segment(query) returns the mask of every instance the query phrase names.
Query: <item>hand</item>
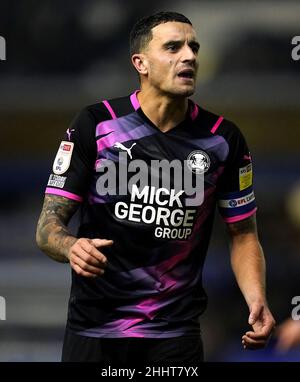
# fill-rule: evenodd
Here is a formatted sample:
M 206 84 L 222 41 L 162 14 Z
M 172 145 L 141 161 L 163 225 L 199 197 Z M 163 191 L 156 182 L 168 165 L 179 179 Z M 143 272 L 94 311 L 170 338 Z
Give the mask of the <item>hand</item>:
M 248 321 L 249 325 L 252 325 L 253 331 L 247 331 L 242 338 L 242 342 L 244 349 L 248 349 L 255 350 L 260 349 L 265 347 L 274 329 L 275 325 L 275 321 L 266 303 L 261 303 L 257 302 L 250 305 L 250 313 Z
M 280 352 L 285 352 L 298 345 L 300 345 L 300 321 L 297 321 L 290 318 L 283 322 L 279 327 L 276 334 L 277 334 L 278 341 L 276 346 L 277 350 L 282 351 Z
M 105 255 L 99 250 L 97 248 L 101 249 L 102 248 L 113 245 L 113 241 L 104 239 L 96 239 L 80 238 L 72 245 L 69 251 L 68 256 L 70 264 L 73 270 L 78 274 L 85 277 L 92 278 L 103 275 L 105 267 L 107 263 L 107 259 Z

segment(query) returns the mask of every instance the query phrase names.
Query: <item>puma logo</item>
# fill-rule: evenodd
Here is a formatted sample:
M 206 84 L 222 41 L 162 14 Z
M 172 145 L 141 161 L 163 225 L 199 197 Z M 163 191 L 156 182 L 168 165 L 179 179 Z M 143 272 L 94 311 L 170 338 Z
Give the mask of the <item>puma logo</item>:
M 71 135 L 74 130 L 75 132 L 75 129 L 72 129 L 68 128 L 66 132 L 68 136 L 68 140 L 70 141 L 71 139 Z
M 133 147 L 134 145 L 135 147 L 136 143 L 133 143 L 130 148 L 125 147 L 122 143 L 118 142 L 116 142 L 113 147 L 118 148 L 127 152 L 131 160 L 132 158 L 132 156 L 131 151 Z

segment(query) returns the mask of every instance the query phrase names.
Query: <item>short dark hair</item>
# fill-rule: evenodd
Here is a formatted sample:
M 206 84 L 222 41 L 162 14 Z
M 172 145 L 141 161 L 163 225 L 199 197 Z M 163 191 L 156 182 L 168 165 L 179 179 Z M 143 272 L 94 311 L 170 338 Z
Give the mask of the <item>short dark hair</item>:
M 168 22 L 179 22 L 186 23 L 192 25 L 191 21 L 186 17 L 180 13 L 172 12 L 160 12 L 143 18 L 136 22 L 132 29 L 130 33 L 130 55 L 141 52 L 142 49 L 145 48 L 152 38 L 152 28 L 160 24 Z

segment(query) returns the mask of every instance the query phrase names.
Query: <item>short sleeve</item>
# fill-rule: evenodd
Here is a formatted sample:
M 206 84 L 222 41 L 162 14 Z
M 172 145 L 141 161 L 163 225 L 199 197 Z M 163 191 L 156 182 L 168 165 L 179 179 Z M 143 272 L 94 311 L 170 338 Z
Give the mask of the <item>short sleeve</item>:
M 49 178 L 46 190 L 46 194 L 50 194 L 57 195 L 81 202 L 88 190 L 94 170 L 94 165 L 96 160 L 95 119 L 92 113 L 86 107 L 77 115 L 66 132 L 64 139 L 59 145 L 57 153 L 53 163 L 52 171 Z
M 231 124 L 230 134 L 227 135 L 226 139 L 229 145 L 229 153 L 224 172 L 221 176 L 217 194 L 219 212 L 226 223 L 233 223 L 247 218 L 254 214 L 257 210 L 253 187 L 253 173 L 252 158 L 248 146 L 244 137 L 238 128 L 233 124 Z

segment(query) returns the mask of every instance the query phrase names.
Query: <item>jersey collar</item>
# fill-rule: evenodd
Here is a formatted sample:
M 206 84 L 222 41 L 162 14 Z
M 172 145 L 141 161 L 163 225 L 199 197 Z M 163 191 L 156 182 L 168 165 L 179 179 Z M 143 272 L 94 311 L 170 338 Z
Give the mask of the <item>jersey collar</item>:
M 191 100 L 189 98 L 189 115 L 192 121 L 194 121 L 197 117 L 199 112 L 199 108 L 197 104 L 196 104 Z M 141 91 L 139 89 L 130 95 L 130 100 L 133 107 L 135 111 L 139 109 L 140 108 L 140 104 L 137 97 L 137 93 Z

